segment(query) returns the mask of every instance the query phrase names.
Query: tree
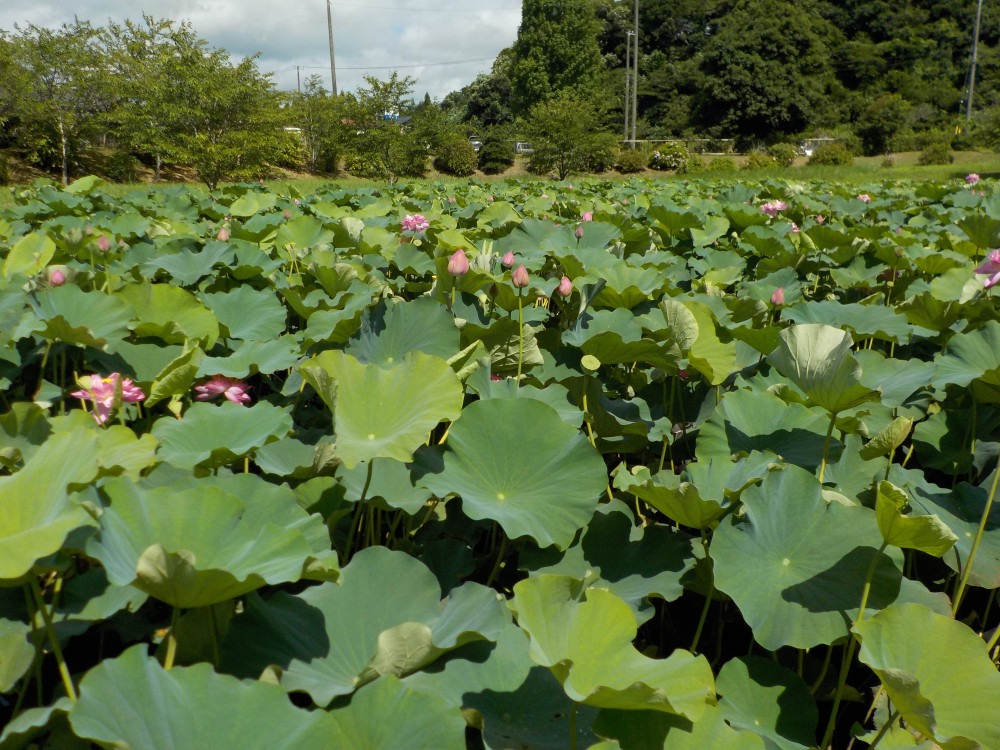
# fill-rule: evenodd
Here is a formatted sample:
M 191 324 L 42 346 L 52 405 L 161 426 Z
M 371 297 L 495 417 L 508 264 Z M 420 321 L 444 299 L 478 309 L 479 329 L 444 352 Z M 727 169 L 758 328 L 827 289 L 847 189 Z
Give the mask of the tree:
M 610 150 L 617 154 L 617 141 L 615 136 L 602 127 L 600 112 L 597 106 L 588 99 L 581 99 L 568 89 L 559 94 L 536 105 L 531 111 L 529 118 L 529 136 L 534 150 L 530 159 L 530 168 L 537 173 L 548 173 L 554 170 L 560 180 L 574 173 L 591 170 L 602 171 L 607 165 L 594 163 L 596 158 L 605 161 Z
M 336 97 L 331 97 L 322 85 L 322 78 L 318 75 L 311 75 L 306 78 L 303 92 L 291 92 L 287 121 L 300 129 L 300 131 L 306 166 L 309 171 L 321 171 L 329 173 L 336 173 L 344 139 L 344 130 L 342 112 L 343 108 L 342 101 Z
M 414 107 L 410 98 L 415 80 L 409 77 L 400 78 L 394 71 L 388 80 L 383 81 L 373 76 L 365 76 L 366 86 L 359 88 L 347 108 L 349 118 L 357 129 L 357 134 L 351 139 L 350 150 L 357 170 L 362 176 L 396 182 L 400 176 L 423 176 L 426 170 L 427 154 L 426 147 L 414 134 L 403 127 L 399 118 L 407 116 Z
M 891 150 L 893 140 L 907 127 L 910 108 L 910 104 L 897 93 L 883 95 L 868 104 L 860 114 L 855 125 L 855 133 L 861 141 L 865 155 L 875 155 L 887 153 Z
M 522 20 L 513 46 L 510 76 L 512 87 L 512 109 L 516 115 L 524 114 L 539 102 L 566 89 L 574 89 L 582 93 L 592 86 L 602 70 L 601 52 L 597 40 L 601 27 L 595 14 L 593 0 L 525 0 L 522 4 Z

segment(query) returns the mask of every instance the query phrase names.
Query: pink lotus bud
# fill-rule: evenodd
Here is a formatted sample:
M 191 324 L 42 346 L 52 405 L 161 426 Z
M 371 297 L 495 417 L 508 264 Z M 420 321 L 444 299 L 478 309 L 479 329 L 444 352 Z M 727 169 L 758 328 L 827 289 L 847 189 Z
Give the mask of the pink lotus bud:
M 515 260 L 513 252 L 510 251 L 504 255 L 501 260 L 501 263 L 504 268 L 512 268 Z
M 91 225 L 87 225 L 84 230 L 85 234 L 89 236 L 93 234 L 93 228 Z
M 821 215 L 816 215 L 815 220 L 817 224 L 821 224 L 825 221 L 825 217 Z
M 571 280 L 567 277 L 563 276 L 556 290 L 561 296 L 568 297 L 572 293 L 573 287 Z
M 48 273 L 49 283 L 53 286 L 61 286 L 66 282 L 66 277 L 62 270 L 53 267 Z
M 99 251 L 103 252 L 107 252 L 110 248 L 111 244 L 107 237 L 102 234 L 98 239 L 96 244 Z
M 448 201 L 450 205 L 456 203 L 456 201 L 455 197 L 449 197 Z
M 263 178 L 260 178 L 259 181 L 259 183 L 262 187 L 265 183 Z
M 296 198 L 295 200 L 294 198 L 294 204 L 296 205 L 300 205 L 300 200 Z
M 488 201 L 489 203 L 493 203 L 495 200 L 494 196 L 492 194 L 488 196 Z
M 582 225 L 578 226 L 575 232 L 575 236 L 579 239 L 583 238 L 584 233 Z
M 454 276 L 463 276 L 468 272 L 469 268 L 468 260 L 463 249 L 458 249 L 450 258 L 447 267 L 448 273 Z
M 784 292 L 782 287 L 778 287 L 771 296 L 770 300 L 772 305 L 777 306 L 781 306 L 785 304 L 785 297 Z
M 287 220 L 291 218 L 291 214 L 290 210 L 286 209 L 283 213 L 283 218 Z
M 593 220 L 593 215 L 591 211 L 587 211 L 582 214 L 581 220 L 584 222 L 588 222 Z
M 222 227 L 217 234 L 217 239 L 224 242 L 230 240 L 230 234 L 226 227 Z
M 799 226 L 796 223 L 792 222 L 792 227 L 791 232 L 795 234 L 799 234 L 800 230 Z
M 529 282 L 529 275 L 524 265 L 522 264 L 517 267 L 512 274 L 512 282 L 516 288 L 524 288 L 528 286 Z
M 683 380 L 688 380 L 690 376 L 686 370 L 687 369 L 679 369 L 678 374 L 679 378 Z

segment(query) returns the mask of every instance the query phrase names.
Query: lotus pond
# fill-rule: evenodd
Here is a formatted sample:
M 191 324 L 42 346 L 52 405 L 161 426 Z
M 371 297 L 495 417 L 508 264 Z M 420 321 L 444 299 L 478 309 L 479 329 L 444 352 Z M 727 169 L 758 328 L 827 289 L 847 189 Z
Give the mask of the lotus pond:
M 44 181 L 16 191 L 0 218 L 0 750 L 19 748 L 366 748 L 376 750 L 898 747 L 1000 748 L 998 441 L 1000 437 L 1000 318 L 993 288 L 1000 275 L 1000 194 L 988 182 L 874 183 L 671 181 L 430 184 L 300 193 L 290 186 L 166 187 L 111 198 L 94 177 L 62 188 Z

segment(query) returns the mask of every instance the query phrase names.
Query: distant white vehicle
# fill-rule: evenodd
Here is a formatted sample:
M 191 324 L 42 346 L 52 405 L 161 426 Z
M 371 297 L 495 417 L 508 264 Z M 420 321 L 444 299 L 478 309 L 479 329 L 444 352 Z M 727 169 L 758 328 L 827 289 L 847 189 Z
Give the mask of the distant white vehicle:
M 519 155 L 524 154 L 529 154 L 533 153 L 533 149 L 529 142 L 515 142 L 515 153 Z
M 469 143 L 473 146 L 475 152 L 478 153 L 482 145 L 482 141 L 480 140 L 478 136 L 470 136 L 468 139 Z

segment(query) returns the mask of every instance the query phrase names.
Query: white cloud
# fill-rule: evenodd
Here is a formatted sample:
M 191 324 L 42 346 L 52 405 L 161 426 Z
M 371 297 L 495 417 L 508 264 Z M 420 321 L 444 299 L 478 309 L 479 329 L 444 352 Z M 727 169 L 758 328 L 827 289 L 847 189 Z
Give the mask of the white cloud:
M 386 78 L 397 65 L 400 74 L 417 78 L 414 95 L 420 99 L 426 91 L 436 99 L 471 82 L 480 73 L 488 72 L 497 53 L 514 42 L 520 20 L 520 0 L 370 0 L 332 0 L 338 88 L 349 91 L 361 84 L 366 73 Z M 301 75 L 320 74 L 329 88 L 329 57 L 325 0 L 146 0 L 145 6 L 128 0 L 38 0 L 31 3 L 3 3 L 0 7 L 0 29 L 12 30 L 15 23 L 53 27 L 72 22 L 75 16 L 101 26 L 109 20 L 140 19 L 143 11 L 155 17 L 190 21 L 197 34 L 213 46 L 225 48 L 236 57 L 262 52 L 258 64 L 262 71 L 272 72 L 279 89 L 296 88 L 296 66 L 302 66 Z M 455 61 L 473 61 L 454 65 L 408 66 Z

